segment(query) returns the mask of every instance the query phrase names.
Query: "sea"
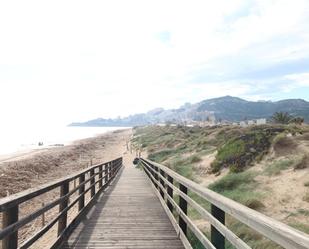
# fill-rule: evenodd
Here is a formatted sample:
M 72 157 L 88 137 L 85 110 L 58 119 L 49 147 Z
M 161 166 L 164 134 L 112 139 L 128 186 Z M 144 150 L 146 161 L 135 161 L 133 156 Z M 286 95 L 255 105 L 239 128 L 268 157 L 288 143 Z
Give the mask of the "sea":
M 32 128 L 20 126 L 19 128 L 9 129 L 11 128 L 4 129 L 0 129 L 0 156 L 7 155 L 7 154 L 31 151 L 33 150 L 47 148 L 57 146 L 62 146 L 70 144 L 74 141 L 86 138 L 92 137 L 112 131 L 117 130 L 129 128 L 130 127 L 72 127 L 68 126 L 64 127 L 38 127 Z

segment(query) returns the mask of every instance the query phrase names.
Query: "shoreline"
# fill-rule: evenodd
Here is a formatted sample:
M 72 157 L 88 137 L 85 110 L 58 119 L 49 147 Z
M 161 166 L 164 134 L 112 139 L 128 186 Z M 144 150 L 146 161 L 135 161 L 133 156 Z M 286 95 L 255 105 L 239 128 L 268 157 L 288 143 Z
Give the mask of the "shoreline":
M 132 129 L 118 129 L 120 130 L 109 131 L 94 137 L 85 138 L 73 141 L 69 145 L 61 146 L 57 146 L 50 148 L 44 148 L 37 150 L 32 150 L 20 153 L 21 152 L 14 153 L 0 158 L 0 198 L 36 186 L 61 177 L 65 174 L 73 173 L 86 167 L 91 163 L 93 164 L 114 159 L 125 154 L 126 148 L 126 142 L 130 140 Z
M 133 128 L 125 127 L 119 127 L 119 129 L 111 130 L 97 134 L 93 136 L 86 137 L 72 140 L 65 143 L 57 144 L 53 144 L 47 145 L 40 147 L 38 146 L 34 148 L 26 148 L 21 150 L 17 150 L 12 152 L 0 154 L 0 167 L 1 169 L 3 163 L 8 163 L 14 161 L 18 161 L 22 160 L 27 159 L 45 152 L 60 148 L 64 148 L 73 145 L 77 145 L 85 140 L 92 139 L 106 135 L 110 133 L 128 130 L 132 129 Z

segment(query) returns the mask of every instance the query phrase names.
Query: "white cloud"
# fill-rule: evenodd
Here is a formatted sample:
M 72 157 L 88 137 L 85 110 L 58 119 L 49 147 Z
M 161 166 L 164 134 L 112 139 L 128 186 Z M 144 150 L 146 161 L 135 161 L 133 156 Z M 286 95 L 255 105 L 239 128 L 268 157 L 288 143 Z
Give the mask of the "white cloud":
M 246 0 L 190 1 L 141 1 L 110 0 L 106 1 L 31 1 L 1 1 L 0 6 L 0 105 L 5 107 L 0 114 L 6 119 L 17 120 L 21 117 L 26 120 L 41 120 L 45 122 L 65 123 L 76 120 L 123 115 L 145 111 L 158 106 L 169 107 L 176 107 L 187 101 L 196 102 L 203 99 L 227 94 L 253 98 L 260 94 L 252 91 L 253 80 L 249 82 L 242 79 L 228 79 L 229 70 L 268 66 L 283 60 L 296 60 L 309 54 L 308 1 L 302 0 L 275 0 L 251 1 Z M 200 83 L 194 82 L 195 72 L 199 70 L 208 70 L 226 78 L 224 82 L 204 81 Z M 159 40 L 159 32 L 169 32 L 169 41 Z M 285 37 L 294 38 L 287 41 L 279 40 Z M 231 56 L 239 59 L 229 62 Z M 212 63 L 218 60 L 225 63 Z

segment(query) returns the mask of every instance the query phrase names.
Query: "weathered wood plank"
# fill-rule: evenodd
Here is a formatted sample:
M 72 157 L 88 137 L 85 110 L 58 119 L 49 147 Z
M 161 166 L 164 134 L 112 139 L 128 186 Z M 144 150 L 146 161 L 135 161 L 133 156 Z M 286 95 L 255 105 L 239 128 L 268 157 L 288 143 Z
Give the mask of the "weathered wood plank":
M 152 188 L 150 183 L 142 171 L 131 166 L 126 166 L 116 182 L 99 198 L 97 203 L 89 213 L 84 221 L 79 224 L 62 248 L 66 249 L 71 248 L 118 248 L 129 248 L 162 249 L 160 248 L 185 249 L 180 239 Z

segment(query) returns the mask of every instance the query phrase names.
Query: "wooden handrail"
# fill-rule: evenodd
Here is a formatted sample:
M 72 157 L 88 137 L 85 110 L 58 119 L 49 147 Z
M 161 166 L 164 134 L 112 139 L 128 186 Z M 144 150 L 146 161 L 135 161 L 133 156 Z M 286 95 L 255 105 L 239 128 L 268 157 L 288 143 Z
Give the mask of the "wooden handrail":
M 38 232 L 31 237 L 26 239 L 28 240 L 19 247 L 21 248 L 28 248 L 37 240 L 43 236 L 52 226 L 58 222 L 58 236 L 55 244 L 59 245 L 61 242 L 64 236 L 68 235 L 69 230 L 85 212 L 93 201 L 108 185 L 115 177 L 122 165 L 122 157 L 108 162 L 95 165 L 71 175 L 49 183 L 0 199 L 0 211 L 3 217 L 2 228 L 0 231 L 0 240 L 2 240 L 2 249 L 13 249 L 18 248 L 18 230 L 49 210 L 59 205 L 59 211 L 55 218 L 47 224 Z M 59 187 L 61 189 L 59 198 L 58 198 L 20 219 L 18 218 L 19 209 L 19 205 L 25 202 Z M 67 212 L 78 202 L 78 213 L 74 219 L 67 225 Z M 74 186 L 72 190 L 70 190 L 70 183 L 79 178 L 79 184 Z M 91 191 L 91 198 L 85 205 L 85 194 Z M 78 197 L 69 203 L 70 197 L 78 191 Z M 90 173 L 88 178 L 86 179 L 87 173 Z M 87 183 L 89 183 L 89 187 L 85 188 Z
M 226 213 L 232 216 L 282 247 L 290 249 L 309 249 L 309 237 L 308 235 L 258 212 L 236 202 L 210 190 L 178 174 L 172 170 L 160 164 L 141 158 L 140 159 L 144 170 L 160 194 L 161 197 L 166 200 L 166 204 L 171 212 L 175 209 L 179 216 L 179 228 L 186 231 L 188 226 L 189 228 L 206 248 L 215 248 L 224 249 L 226 239 L 237 248 L 246 249 L 251 248 L 224 225 L 224 218 Z M 207 238 L 193 223 L 187 215 L 186 212 L 187 209 L 186 204 L 188 204 L 201 214 L 201 216 L 210 222 L 211 226 L 211 243 Z M 193 192 L 200 196 L 211 204 L 211 211 L 210 213 L 188 196 L 186 190 Z M 172 199 L 175 192 L 179 197 L 180 203 L 178 204 Z M 175 187 L 175 182 L 179 184 L 179 188 Z
M 62 185 L 64 181 L 71 181 L 86 173 L 90 172 L 91 169 L 100 167 L 101 166 L 112 162 L 116 160 L 111 161 L 100 164 L 94 165 L 78 172 L 51 182 L 32 188 L 26 190 L 0 199 L 0 212 L 2 212 L 11 207 L 19 204 L 31 199 L 37 196 L 47 192 Z

